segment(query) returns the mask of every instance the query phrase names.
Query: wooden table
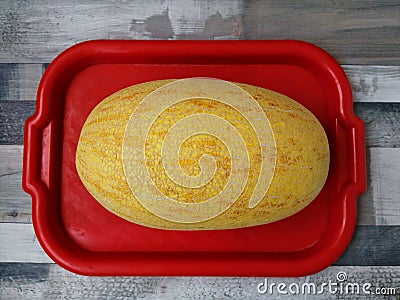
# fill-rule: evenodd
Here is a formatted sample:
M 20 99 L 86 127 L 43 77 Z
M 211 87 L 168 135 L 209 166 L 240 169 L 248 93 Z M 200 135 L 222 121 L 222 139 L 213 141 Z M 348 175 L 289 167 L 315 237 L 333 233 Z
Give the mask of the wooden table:
M 98 1 L 85 4 L 81 1 L 14 1 L 0 1 L 0 249 L 0 299 L 94 298 L 99 299 L 255 299 L 268 297 L 258 293 L 257 286 L 264 278 L 168 277 L 84 277 L 73 274 L 52 263 L 37 244 L 31 223 L 31 198 L 21 189 L 21 168 L 24 121 L 34 112 L 37 85 L 48 63 L 63 50 L 80 41 L 96 39 L 299 39 L 314 43 L 330 52 L 342 65 L 350 79 L 354 95 L 354 110 L 365 121 L 367 150 L 368 190 L 358 201 L 358 221 L 354 237 L 346 252 L 334 265 L 319 273 L 308 277 L 287 279 L 273 278 L 269 282 L 301 283 L 334 281 L 338 272 L 347 272 L 348 281 L 361 283 L 370 282 L 374 287 L 397 288 L 397 295 L 385 297 L 400 299 L 400 111 L 400 1 L 248 1 L 194 1 Z M 329 299 L 339 296 L 327 293 L 322 295 L 291 295 L 292 299 L 314 298 Z M 359 295 L 360 299 L 377 299 L 376 295 Z M 342 294 L 341 298 L 357 298 Z

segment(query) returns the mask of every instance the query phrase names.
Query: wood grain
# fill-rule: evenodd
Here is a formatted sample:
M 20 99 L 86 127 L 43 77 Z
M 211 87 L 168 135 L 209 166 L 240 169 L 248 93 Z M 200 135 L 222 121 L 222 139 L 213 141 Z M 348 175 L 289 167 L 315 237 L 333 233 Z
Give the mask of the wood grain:
M 175 1 L 124 1 L 120 0 L 110 2 L 106 1 L 88 2 L 62 0 L 55 2 L 28 1 L 24 2 L 8 0 L 0 2 L 0 62 L 31 62 L 35 63 L 52 61 L 57 54 L 69 47 L 79 42 L 94 39 L 169 39 L 192 38 L 202 39 L 225 38 L 240 38 L 242 31 L 241 17 L 242 1 L 238 0 L 210 1 L 183 0 Z
M 0 146 L 0 157 L 0 222 L 12 222 L 31 223 L 31 197 L 22 190 L 22 164 L 23 146 Z
M 7 241 L 5 245 L 3 244 L 0 250 L 0 262 L 13 262 L 21 260 L 20 262 L 50 263 L 54 262 L 48 257 L 39 244 L 35 235 L 32 224 L 3 223 L 0 223 L 0 236 L 3 241 Z
M 334 264 L 336 265 L 355 266 L 359 265 L 366 266 L 372 266 L 376 265 L 383 266 L 387 266 L 400 265 L 400 249 L 396 243 L 400 238 L 400 226 L 378 226 L 368 225 L 366 226 L 356 226 L 352 240 L 345 252 Z
M 367 147 L 385 147 L 389 148 L 396 147 L 396 148 L 400 147 L 400 136 L 399 132 L 400 124 L 400 103 L 354 103 L 354 112 L 364 121 L 365 129 L 366 143 Z
M 147 1 L 143 0 L 129 2 L 121 0 L 112 2 L 104 1 L 88 2 L 84 4 L 77 0 L 71 1 L 44 2 L 32 0 L 28 1 L 15 1 L 10 0 L 0 2 L 0 62 L 21 63 L 37 63 L 48 62 L 65 49 L 81 41 L 93 39 L 299 39 L 314 43 L 327 50 L 343 64 L 400 64 L 400 41 L 399 37 L 400 19 L 399 1 L 375 1 L 371 0 L 359 2 L 339 1 L 308 1 L 304 3 L 293 0 L 279 1 L 248 1 L 236 0 L 210 1 L 183 0 L 175 1 Z
M 36 101 L 0 101 L 0 145 L 23 145 L 24 127 L 26 119 L 34 113 L 36 105 Z
M 344 65 L 342 66 L 348 77 L 352 87 L 353 91 L 354 102 L 400 102 L 400 66 L 386 66 L 352 65 Z M 0 64 L 0 100 L 35 100 L 37 87 L 43 73 L 48 64 Z
M 346 65 L 342 65 L 343 69 L 348 77 L 352 87 L 354 100 L 356 102 L 400 102 L 400 66 L 378 66 Z
M 355 106 L 355 110 L 367 122 L 367 148 L 369 186 L 368 191 L 358 201 L 358 224 L 377 225 L 382 226 L 357 226 L 354 240 L 347 251 L 338 262 L 352 266 L 333 266 L 317 274 L 302 278 L 268 279 L 269 282 L 300 283 L 313 282 L 320 283 L 335 279 L 338 272 L 347 272 L 349 282 L 370 282 L 376 287 L 397 287 L 397 296 L 357 295 L 277 295 L 259 295 L 256 289 L 262 278 L 204 277 L 84 277 L 73 274 L 50 262 L 38 246 L 30 224 L 10 224 L 24 229 L 11 228 L 7 223 L 0 224 L 1 256 L 8 262 L 17 252 L 19 260 L 42 262 L 38 263 L 0 263 L 0 299 L 264 299 L 268 298 L 307 299 L 400 299 L 400 266 L 353 266 L 359 264 L 399 264 L 398 239 L 398 227 L 385 225 L 400 225 L 398 176 L 400 168 L 398 106 L 400 102 L 400 0 L 332 1 L 304 1 L 286 0 L 282 1 L 240 0 L 203 1 L 187 0 L 127 1 L 123 0 L 82 2 L 77 0 L 43 1 L 34 0 L 22 1 L 0 0 L 0 64 L 0 81 L 0 102 L 12 102 L 0 107 L 0 208 L 0 222 L 31 222 L 30 197 L 21 190 L 22 125 L 27 115 L 33 113 L 36 88 L 42 74 L 42 62 L 44 67 L 65 49 L 81 41 L 92 39 L 282 39 L 295 38 L 315 43 L 331 53 L 343 66 L 351 82 L 355 102 L 367 103 Z M 378 106 L 369 105 L 378 102 Z
M 393 64 L 398 65 L 400 61 L 400 8 L 400 2 L 387 0 L 378 2 L 373 0 L 361 1 L 315 1 L 299 2 L 295 0 L 285 1 L 258 1 L 244 1 L 243 11 L 244 39 L 298 39 L 312 42 L 330 52 L 340 63 L 363 64 Z
M 355 113 L 364 120 L 366 133 L 366 145 L 369 147 L 400 147 L 400 136 L 397 129 L 400 125 L 400 103 L 355 103 L 354 106 Z M 19 145 L 23 144 L 23 136 L 24 124 L 27 118 L 33 114 L 35 110 L 35 101 L 0 101 L 0 145 Z
M 397 184 L 400 167 L 400 148 L 368 148 L 367 153 L 368 187 L 366 192 L 358 200 L 358 217 L 357 224 L 362 225 L 400 225 L 400 203 L 399 199 L 400 191 L 400 185 Z M 0 222 L 31 223 L 31 201 L 30 196 L 23 191 L 21 186 L 22 164 L 22 146 L 18 145 L 0 145 Z
M 283 295 L 278 293 L 277 288 L 270 289 L 264 294 L 259 294 L 257 286 L 267 281 L 267 285 L 280 283 L 300 285 L 307 283 L 321 287 L 322 283 L 341 283 L 337 279 L 338 272 L 345 272 L 349 283 L 357 283 L 361 286 L 366 283 L 371 283 L 371 292 L 375 291 L 375 288 L 395 288 L 397 296 L 400 292 L 400 267 L 387 267 L 383 268 L 375 266 L 367 267 L 341 267 L 333 266 L 311 276 L 290 278 L 220 277 L 86 277 L 73 274 L 54 264 L 37 264 L 4 263 L 0 265 L 0 287 L 2 299 L 91 299 L 221 299 L 266 299 L 272 297 L 276 299 L 396 299 L 396 296 L 386 296 L 382 298 L 372 294 L 364 294 L 361 287 L 359 295 L 346 294 L 344 285 L 342 294 L 339 289 L 336 294 L 330 293 L 327 287 L 322 294 L 293 294 Z
M 400 225 L 400 187 L 398 177 L 400 166 L 400 148 L 369 148 L 367 151 L 367 183 L 368 187 L 366 192 L 358 199 L 358 219 L 357 224 L 370 225 L 368 224 L 383 225 Z
M 400 265 L 400 249 L 397 244 L 392 241 L 400 240 L 400 226 L 383 226 L 365 225 L 367 226 L 357 225 L 355 231 L 354 236 L 349 246 L 343 256 L 334 264 L 341 266 L 371 266 L 378 265 L 383 266 Z M 52 261 L 44 252 L 38 242 L 35 235 L 32 224 L 4 223 L 0 223 L 0 236 L 8 242 L 0 248 L 0 262 L 23 262 L 48 263 Z
M 44 66 L 41 64 L 0 64 L 0 100 L 34 100 L 36 97 L 36 93 L 38 85 L 44 70 Z

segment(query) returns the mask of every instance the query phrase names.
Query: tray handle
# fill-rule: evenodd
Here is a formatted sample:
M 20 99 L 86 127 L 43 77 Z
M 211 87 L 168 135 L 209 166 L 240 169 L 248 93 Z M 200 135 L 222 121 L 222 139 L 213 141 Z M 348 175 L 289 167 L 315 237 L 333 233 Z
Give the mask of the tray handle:
M 42 124 L 37 121 L 38 119 L 33 116 L 26 121 L 24 141 L 23 179 L 23 189 L 29 193 L 32 193 L 38 185 L 44 184 L 47 189 L 51 189 L 52 183 L 50 173 L 50 163 L 53 157 L 53 153 L 52 149 L 53 145 L 52 140 L 53 122 L 51 121 L 46 124 Z
M 352 172 L 352 181 L 356 184 L 355 186 L 359 195 L 365 192 L 366 188 L 366 150 L 365 135 L 364 122 L 358 117 L 354 115 L 352 122 L 351 134 L 350 134 L 352 154 L 352 159 L 354 163 L 355 167 Z
M 337 143 L 343 144 L 336 153 L 336 167 L 347 169 L 351 172 L 345 177 L 341 177 L 338 179 L 341 186 L 345 185 L 345 183 L 349 183 L 355 195 L 360 195 L 366 191 L 366 154 L 365 143 L 364 124 L 362 120 L 353 114 L 353 115 L 343 118 L 336 119 L 336 135 Z

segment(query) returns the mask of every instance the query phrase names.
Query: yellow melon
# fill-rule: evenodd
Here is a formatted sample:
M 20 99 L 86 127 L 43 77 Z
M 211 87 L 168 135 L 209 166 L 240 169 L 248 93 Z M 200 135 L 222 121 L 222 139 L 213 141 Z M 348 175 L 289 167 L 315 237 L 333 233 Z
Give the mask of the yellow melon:
M 76 167 L 83 184 L 98 202 L 111 212 L 129 221 L 153 228 L 187 230 L 208 230 L 237 228 L 265 224 L 285 218 L 303 209 L 318 195 L 326 180 L 329 167 L 329 145 L 324 129 L 312 113 L 295 101 L 281 94 L 259 87 L 207 78 L 191 78 L 179 80 L 161 80 L 135 85 L 116 92 L 99 103 L 90 114 L 82 129 L 76 154 Z

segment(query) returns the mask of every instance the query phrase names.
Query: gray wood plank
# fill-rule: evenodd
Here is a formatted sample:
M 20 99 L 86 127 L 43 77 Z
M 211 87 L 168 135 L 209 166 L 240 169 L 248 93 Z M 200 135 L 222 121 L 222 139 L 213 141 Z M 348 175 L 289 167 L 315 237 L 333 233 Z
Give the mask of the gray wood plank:
M 354 102 L 400 102 L 400 66 L 380 66 L 358 65 L 344 65 L 342 66 L 350 81 L 353 89 Z M 37 87 L 43 72 L 48 64 L 0 64 L 0 100 L 35 100 Z
M 357 224 L 362 225 L 368 225 L 372 224 L 379 225 L 400 225 L 400 186 L 399 182 L 400 162 L 400 148 L 369 148 L 367 151 L 367 191 L 358 199 L 358 217 Z
M 34 113 L 36 105 L 36 101 L 0 101 L 0 145 L 23 145 L 24 127 L 26 119 Z
M 356 102 L 400 102 L 400 66 L 378 66 L 346 65 L 342 65 L 343 69 L 348 77 L 352 87 L 354 100 Z
M 400 126 L 400 103 L 354 103 L 354 111 L 364 122 L 365 128 L 366 143 L 367 147 L 385 147 L 389 148 L 396 147 L 396 148 L 400 147 L 400 134 L 399 130 Z
M 361 103 L 354 103 L 355 113 L 363 119 L 365 123 L 366 135 L 366 145 L 369 147 L 400 147 L 400 135 L 398 131 L 400 127 L 400 103 Z M 0 145 L 18 145 L 23 144 L 23 132 L 25 120 L 35 112 L 35 101 L 0 101 Z
M 79 42 L 92 39 L 177 39 L 188 36 L 206 39 L 221 38 L 240 38 L 242 30 L 241 17 L 242 1 L 238 0 L 209 1 L 198 1 L 194 0 L 184 1 L 115 1 L 111 2 L 101 1 L 83 3 L 77 0 L 52 2 L 30 1 L 23 2 L 10 0 L 0 2 L 0 62 L 49 62 L 58 54 L 65 49 Z
M 3 223 L 0 223 L 0 238 L 3 242 L 0 251 L 0 262 L 16 262 L 14 261 L 23 262 L 48 263 L 53 263 L 53 262 L 42 249 L 37 240 L 33 228 L 32 224 Z
M 398 243 L 400 236 L 400 226 L 382 226 L 364 225 L 366 226 L 357 225 L 352 240 L 345 252 L 334 264 L 340 266 L 355 266 L 359 265 L 366 266 L 389 266 L 400 265 L 400 249 Z
M 34 100 L 36 97 L 36 93 L 38 85 L 44 69 L 42 64 L 0 64 L 0 100 Z
M 400 266 L 400 249 L 397 242 L 400 238 L 400 226 L 357 225 L 355 231 L 354 235 L 346 251 L 334 264 L 340 266 Z M 7 242 L 0 249 L 0 262 L 21 262 L 48 263 L 52 261 L 44 252 L 38 242 L 35 235 L 32 224 L 6 223 L 0 223 L 0 239 Z
M 400 191 L 400 186 L 398 183 L 398 175 L 400 168 L 400 148 L 369 148 L 367 151 L 367 165 L 368 187 L 366 192 L 358 200 L 358 217 L 357 224 L 362 225 L 400 225 L 400 203 L 399 199 Z M 22 154 L 22 146 L 16 145 L 2 145 L 0 148 L 0 222 L 31 223 L 31 201 L 30 196 L 23 191 L 21 186 Z
M 243 35 L 245 39 L 297 39 L 309 41 L 323 48 L 329 52 L 342 63 L 361 64 L 392 64 L 399 65 L 400 59 L 400 2 L 388 0 L 384 1 L 314 1 L 300 2 L 295 0 L 283 1 L 268 1 L 259 0 L 255 1 L 245 1 L 242 13 L 243 17 L 244 31 Z
M 9 146 L 1 146 L 0 149 L 0 222 L 10 222 L 31 223 L 31 218 L 32 214 L 31 209 L 31 197 L 22 190 L 22 165 L 23 147 L 18 145 L 15 146 L 11 145 Z
M 93 39 L 297 39 L 309 41 L 326 49 L 343 63 L 350 64 L 400 64 L 399 40 L 400 16 L 400 1 L 375 1 L 371 0 L 359 2 L 339 1 L 308 1 L 304 3 L 293 0 L 279 1 L 244 1 L 240 0 L 206 1 L 189 0 L 185 1 L 147 1 L 143 0 L 128 2 L 120 0 L 111 2 L 101 1 L 82 3 L 78 0 L 70 1 L 44 2 L 32 0 L 28 1 L 15 1 L 9 0 L 0 2 L 0 62 L 28 62 L 35 63 L 48 62 L 65 49 L 81 41 Z
M 119 299 L 244 299 L 304 299 L 395 299 L 400 292 L 400 267 L 330 267 L 323 271 L 307 277 L 283 278 L 229 277 L 86 277 L 73 274 L 53 264 L 34 264 L 4 263 L 0 266 L 0 287 L 2 299 Z M 385 292 L 393 294 L 382 297 L 375 295 L 376 288 L 386 288 Z M 280 282 L 286 284 L 287 295 L 278 292 L 277 286 Z M 347 283 L 355 284 L 360 287 L 359 294 L 353 294 L 353 289 Z M 294 293 L 290 292 L 288 285 L 300 286 L 299 293 L 293 288 Z M 262 295 L 258 290 L 259 284 L 261 292 L 265 282 L 269 288 Z M 338 274 L 346 275 L 348 279 L 342 282 L 337 279 Z M 314 293 L 312 288 L 308 294 L 306 284 L 318 287 Z M 336 290 L 333 285 L 330 293 L 328 287 L 329 281 L 338 285 Z M 365 286 L 365 293 L 362 287 L 370 282 L 371 287 Z M 306 293 L 301 292 L 304 284 Z M 321 289 L 323 293 L 317 294 Z M 326 287 L 321 286 L 325 283 Z M 275 286 L 271 287 L 275 282 Z

